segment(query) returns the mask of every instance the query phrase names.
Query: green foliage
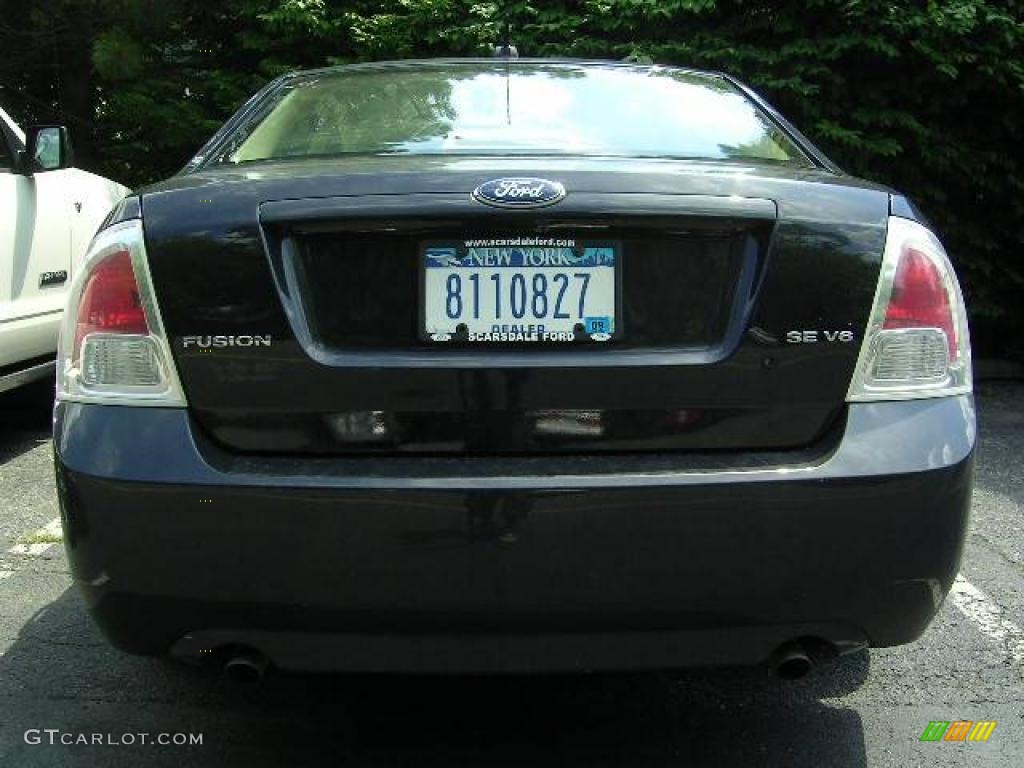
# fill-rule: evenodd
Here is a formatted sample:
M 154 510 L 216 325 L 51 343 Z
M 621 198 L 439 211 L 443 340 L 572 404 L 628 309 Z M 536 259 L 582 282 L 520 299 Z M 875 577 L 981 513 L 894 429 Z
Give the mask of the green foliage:
M 736 0 L 387 0 L 339 2 L 328 0 L 40 0 L 30 15 L 18 11 L 22 0 L 0 0 L 0 41 L 4 49 L 0 97 L 14 113 L 51 118 L 69 84 L 84 83 L 91 107 L 70 117 L 77 141 L 84 131 L 86 154 L 100 170 L 134 184 L 155 179 L 177 170 L 214 129 L 263 82 L 289 69 L 385 58 L 486 55 L 510 30 L 522 56 L 586 57 L 674 63 L 728 71 L 754 86 L 848 171 L 889 184 L 909 194 L 933 220 L 959 266 L 982 343 L 1007 337 L 1011 324 L 1024 331 L 1024 315 L 1019 298 L 1024 290 L 1024 171 L 1021 152 L 1024 87 L 1024 24 L 1019 0 L 935 0 L 900 4 L 875 0 L 823 0 L 763 2 Z M 86 66 L 60 69 L 61 86 L 56 86 L 52 46 L 86 50 Z

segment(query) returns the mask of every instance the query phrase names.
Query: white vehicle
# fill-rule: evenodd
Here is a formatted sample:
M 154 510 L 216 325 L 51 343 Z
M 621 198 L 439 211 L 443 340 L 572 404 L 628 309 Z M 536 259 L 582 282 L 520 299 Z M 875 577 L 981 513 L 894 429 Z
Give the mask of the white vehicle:
M 68 290 L 90 240 L 112 207 L 131 191 L 119 183 L 69 166 L 73 161 L 65 127 L 41 126 L 30 129 L 28 137 L 0 108 L 0 392 L 53 373 L 58 332 Z

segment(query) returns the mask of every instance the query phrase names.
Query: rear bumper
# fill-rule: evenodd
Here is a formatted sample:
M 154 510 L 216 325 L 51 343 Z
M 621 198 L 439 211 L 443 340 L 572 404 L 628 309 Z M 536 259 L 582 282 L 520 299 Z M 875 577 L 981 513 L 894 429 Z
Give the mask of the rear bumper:
M 255 645 L 284 667 L 406 671 L 473 671 L 650 667 L 759 662 L 795 636 L 822 638 L 842 649 L 907 643 L 922 634 L 955 578 L 968 517 L 975 432 L 973 400 L 961 398 L 850 405 L 843 435 L 827 454 L 782 465 L 757 455 L 723 458 L 686 456 L 457 459 L 280 459 L 231 457 L 204 441 L 185 411 L 60 403 L 56 412 L 55 445 L 58 487 L 72 569 L 94 616 L 114 644 L 133 652 L 196 654 L 227 644 Z

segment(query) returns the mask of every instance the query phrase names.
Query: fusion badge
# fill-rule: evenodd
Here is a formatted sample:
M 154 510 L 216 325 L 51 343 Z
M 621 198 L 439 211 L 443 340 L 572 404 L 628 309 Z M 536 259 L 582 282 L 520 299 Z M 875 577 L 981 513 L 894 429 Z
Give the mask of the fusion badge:
M 487 205 L 504 208 L 534 208 L 552 205 L 563 199 L 566 195 L 565 187 L 560 183 L 541 178 L 525 177 L 491 179 L 478 186 L 472 193 L 473 199 Z
M 196 347 L 203 349 L 233 347 L 254 347 L 271 346 L 272 340 L 271 334 L 264 335 L 216 335 L 212 336 L 188 335 L 182 337 L 182 344 L 184 348 Z

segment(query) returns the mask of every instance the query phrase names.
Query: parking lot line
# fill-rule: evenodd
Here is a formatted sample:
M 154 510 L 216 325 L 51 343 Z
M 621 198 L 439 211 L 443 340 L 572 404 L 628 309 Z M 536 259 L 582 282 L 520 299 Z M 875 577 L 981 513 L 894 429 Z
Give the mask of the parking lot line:
M 55 544 L 62 540 L 62 530 L 60 518 L 55 518 L 41 528 L 24 537 L 24 542 L 16 544 L 8 550 L 8 555 L 25 556 L 38 556 L 46 551 Z
M 1012 621 L 1005 617 L 1005 612 L 991 597 L 965 579 L 962 574 L 958 574 L 950 592 L 954 605 L 979 628 L 982 633 L 1003 645 L 1008 656 L 1018 664 L 1024 663 L 1024 631 Z

